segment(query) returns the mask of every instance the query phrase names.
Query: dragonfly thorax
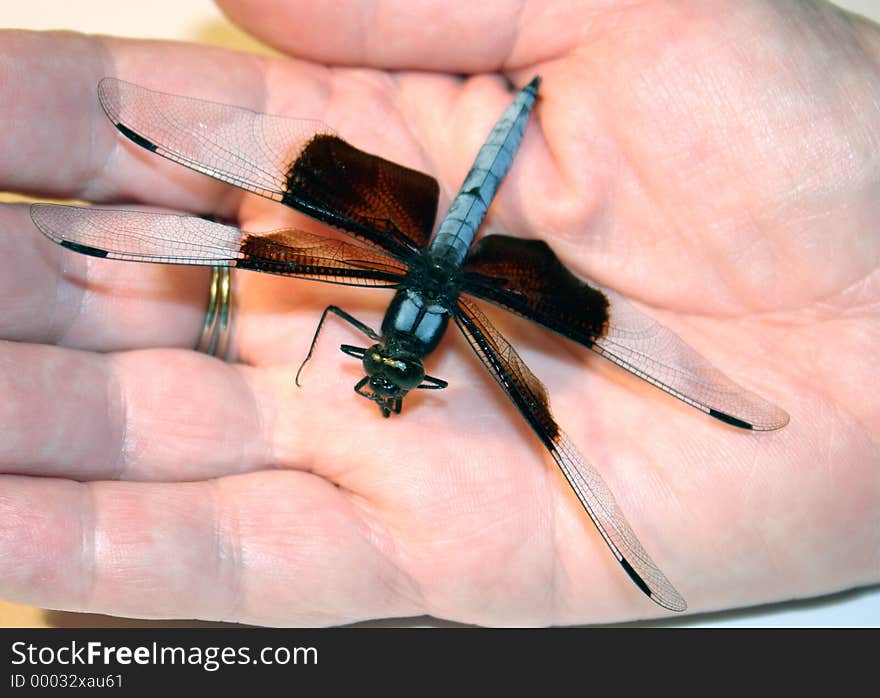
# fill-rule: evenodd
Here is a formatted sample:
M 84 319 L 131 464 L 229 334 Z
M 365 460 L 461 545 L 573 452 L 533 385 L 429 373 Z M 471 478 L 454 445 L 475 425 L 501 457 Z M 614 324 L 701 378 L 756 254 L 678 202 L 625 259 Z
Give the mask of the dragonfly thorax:
M 453 306 L 460 292 L 461 278 L 461 268 L 457 265 L 450 264 L 445 260 L 436 258 L 429 253 L 411 260 L 410 265 L 410 271 L 402 286 L 417 289 L 418 293 L 426 304 L 449 308 Z

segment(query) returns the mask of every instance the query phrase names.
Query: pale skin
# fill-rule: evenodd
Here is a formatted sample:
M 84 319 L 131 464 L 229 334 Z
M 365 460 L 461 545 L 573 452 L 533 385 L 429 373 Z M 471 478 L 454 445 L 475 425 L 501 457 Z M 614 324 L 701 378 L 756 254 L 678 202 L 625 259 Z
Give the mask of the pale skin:
M 541 99 L 517 159 L 490 212 L 492 230 L 545 239 L 577 274 L 614 288 L 677 332 L 734 379 L 789 411 L 792 423 L 776 433 L 747 433 L 717 422 L 538 327 L 494 311 L 492 318 L 547 387 L 557 420 L 606 479 L 640 540 L 695 612 L 822 594 L 880 581 L 880 415 L 875 358 L 880 341 L 880 69 L 880 29 L 819 2 L 490 3 L 481 11 L 465 4 L 353 3 L 350 13 L 323 13 L 324 4 L 278 0 L 226 0 L 220 4 L 245 28 L 295 58 L 260 58 L 199 46 L 9 32 L 0 38 L 0 189 L 29 194 L 224 215 L 252 231 L 313 224 L 293 212 L 182 169 L 122 141 L 96 105 L 95 84 L 107 74 L 160 90 L 327 122 L 353 144 L 438 177 L 443 212 L 489 128 L 511 98 L 506 86 L 542 74 Z M 323 625 L 420 614 L 478 624 L 571 624 L 661 616 L 621 571 L 544 450 L 453 328 L 425 367 L 450 388 L 407 397 L 402 414 L 388 419 L 351 391 L 361 367 L 336 348 L 367 341 L 348 326 L 330 321 L 298 390 L 292 381 L 324 306 L 334 303 L 376 328 L 391 294 L 241 272 L 235 275 L 237 362 L 227 363 L 190 351 L 202 324 L 208 281 L 207 270 L 87 259 L 51 244 L 32 227 L 25 205 L 0 206 L 0 339 L 0 383 L 0 598 L 44 607 L 154 618 L 198 618 L 270 625 Z

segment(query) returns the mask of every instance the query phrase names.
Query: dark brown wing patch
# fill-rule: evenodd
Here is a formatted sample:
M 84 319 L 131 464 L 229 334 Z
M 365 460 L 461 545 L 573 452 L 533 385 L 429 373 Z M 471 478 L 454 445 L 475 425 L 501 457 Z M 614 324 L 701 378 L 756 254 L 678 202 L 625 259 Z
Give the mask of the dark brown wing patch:
M 358 224 L 393 237 L 398 244 L 408 247 L 415 253 L 427 244 L 436 216 L 439 186 L 434 178 L 355 148 L 333 134 L 318 134 L 311 139 L 291 165 L 286 177 L 286 194 L 282 202 L 295 208 L 302 202 L 333 213 Z
M 540 240 L 528 240 L 500 235 L 490 235 L 478 240 L 464 264 L 464 291 L 489 300 L 588 346 L 606 330 L 609 317 L 607 299 L 604 294 L 576 277 L 564 266 L 545 242 Z
M 235 264 L 239 268 L 350 285 L 368 285 L 369 280 L 378 286 L 395 285 L 402 280 L 407 271 L 406 265 L 396 259 L 376 250 L 292 229 L 263 234 L 244 233 L 241 245 L 242 258 Z

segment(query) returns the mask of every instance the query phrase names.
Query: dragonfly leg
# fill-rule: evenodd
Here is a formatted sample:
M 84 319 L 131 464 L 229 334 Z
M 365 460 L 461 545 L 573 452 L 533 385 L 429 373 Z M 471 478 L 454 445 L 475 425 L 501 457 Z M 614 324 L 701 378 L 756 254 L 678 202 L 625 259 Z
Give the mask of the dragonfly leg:
M 448 382 L 444 380 L 426 374 L 422 383 L 416 387 L 419 389 L 443 389 L 448 387 Z
M 320 332 L 329 313 L 333 313 L 362 332 L 375 342 L 381 339 L 379 335 L 368 326 L 337 306 L 332 305 L 325 308 L 319 322 L 306 357 L 301 364 L 296 374 L 295 382 L 298 387 L 301 386 L 299 379 L 302 371 L 305 365 L 311 358 L 317 342 Z
M 354 391 L 360 395 L 369 399 L 373 400 L 373 395 L 363 390 L 369 379 L 369 376 L 364 376 L 354 387 Z
M 388 418 L 392 411 L 399 414 L 403 400 L 399 398 L 389 401 L 389 399 L 383 398 L 365 389 L 370 377 L 365 375 L 354 387 L 354 391 L 358 394 L 376 403 L 378 406 L 383 417 Z

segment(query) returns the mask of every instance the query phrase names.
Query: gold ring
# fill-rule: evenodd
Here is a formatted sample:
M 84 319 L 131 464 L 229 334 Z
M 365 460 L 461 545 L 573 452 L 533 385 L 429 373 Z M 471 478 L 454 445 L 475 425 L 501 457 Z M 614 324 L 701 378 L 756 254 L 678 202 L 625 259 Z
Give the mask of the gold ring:
M 231 309 L 231 278 L 229 266 L 213 266 L 208 305 L 205 320 L 199 340 L 195 348 L 196 350 L 222 359 L 226 358 L 229 344 Z

